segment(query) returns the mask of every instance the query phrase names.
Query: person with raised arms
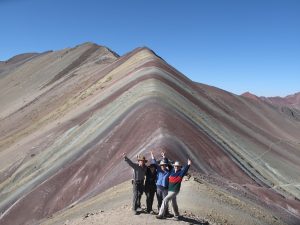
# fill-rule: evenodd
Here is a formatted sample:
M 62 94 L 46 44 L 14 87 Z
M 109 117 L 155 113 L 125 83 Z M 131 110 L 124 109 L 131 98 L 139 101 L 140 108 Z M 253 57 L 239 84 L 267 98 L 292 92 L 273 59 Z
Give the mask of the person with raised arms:
M 152 163 L 156 166 L 157 172 L 157 178 L 156 183 L 157 191 L 156 191 L 158 206 L 158 211 L 160 210 L 162 203 L 163 199 L 167 196 L 168 192 L 169 179 L 170 171 L 173 168 L 170 164 L 169 166 L 169 161 L 165 154 L 165 153 L 163 150 L 161 153 L 162 158 L 159 164 L 157 162 L 154 156 L 152 151 L 149 153 L 151 153 Z M 171 215 L 168 210 L 168 206 L 167 205 L 166 214 L 164 214 L 168 217 L 171 217 Z
M 171 170 L 169 176 L 168 194 L 163 200 L 159 213 L 156 217 L 158 219 L 163 219 L 165 215 L 166 211 L 169 201 L 172 201 L 172 207 L 175 219 L 179 220 L 180 218 L 177 202 L 176 198 L 180 190 L 182 180 L 188 171 L 191 164 L 191 160 L 189 159 L 188 159 L 187 163 L 188 164 L 182 167 L 179 161 L 175 161 L 174 165 L 174 169 Z
M 138 163 L 134 163 L 123 153 L 122 155 L 124 159 L 128 164 L 129 166 L 133 168 L 133 177 L 132 181 L 133 189 L 133 204 L 132 208 L 134 215 L 138 215 L 140 213 L 137 211 L 141 211 L 141 198 L 145 188 L 144 183 L 147 167 L 146 165 L 147 161 L 143 155 L 143 157 L 137 156 L 137 159 Z

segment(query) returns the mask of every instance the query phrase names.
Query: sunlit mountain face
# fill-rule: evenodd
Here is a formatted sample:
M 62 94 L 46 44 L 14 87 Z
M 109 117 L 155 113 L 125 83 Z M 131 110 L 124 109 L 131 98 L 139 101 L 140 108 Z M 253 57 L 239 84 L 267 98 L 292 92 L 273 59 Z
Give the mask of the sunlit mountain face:
M 251 202 L 273 214 L 285 224 L 299 224 L 300 218 L 300 138 L 299 93 L 282 98 L 262 98 L 249 93 L 239 96 L 211 86 L 194 82 L 174 68 L 148 48 L 138 48 L 122 56 L 105 47 L 90 43 L 85 43 L 78 46 L 57 51 L 22 54 L 0 64 L 0 224 L 37 224 L 56 213 L 64 211 L 98 196 L 110 188 L 131 179 L 131 169 L 124 162 L 121 156 L 123 152 L 133 160 L 137 154 L 147 155 L 152 148 L 157 156 L 162 147 L 172 159 L 192 159 L 191 175 L 207 177 L 207 182 L 214 182 L 221 190 L 230 188 L 245 194 L 239 197 L 240 201 Z

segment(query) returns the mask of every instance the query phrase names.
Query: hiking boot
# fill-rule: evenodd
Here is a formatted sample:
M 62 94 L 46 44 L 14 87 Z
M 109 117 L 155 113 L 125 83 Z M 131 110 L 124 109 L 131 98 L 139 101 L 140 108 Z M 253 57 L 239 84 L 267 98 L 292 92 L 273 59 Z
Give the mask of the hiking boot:
M 172 218 L 174 215 L 168 212 L 165 214 L 165 217 L 170 218 Z
M 183 217 L 179 216 L 174 215 L 174 220 L 178 221 Z
M 156 218 L 159 219 L 163 219 L 165 218 L 161 215 L 157 215 Z
M 156 213 L 152 210 L 151 209 L 150 214 L 155 215 Z
M 145 211 L 149 214 L 153 214 L 151 215 L 155 214 L 153 210 L 149 210 Z
M 139 213 L 135 210 L 131 211 L 133 212 L 133 215 L 139 215 Z

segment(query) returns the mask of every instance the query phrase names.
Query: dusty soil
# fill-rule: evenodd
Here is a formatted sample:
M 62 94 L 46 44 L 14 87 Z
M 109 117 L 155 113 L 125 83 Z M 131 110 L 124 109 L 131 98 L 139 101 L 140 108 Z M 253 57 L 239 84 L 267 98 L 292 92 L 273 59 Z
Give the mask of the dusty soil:
M 155 215 L 147 214 L 143 212 L 138 215 L 133 215 L 131 208 L 131 185 L 129 180 L 110 189 L 88 201 L 70 207 L 69 209 L 53 215 L 49 219 L 40 222 L 45 225 L 56 224 L 80 225 L 103 224 L 110 224 L 114 225 L 119 224 L 162 224 L 195 224 L 228 225 L 239 225 L 243 224 L 252 225 L 264 225 L 275 224 L 273 225 L 285 224 L 278 218 L 256 204 L 245 199 L 241 199 L 225 191 L 219 189 L 218 187 L 205 182 L 196 182 L 192 176 L 191 178 L 183 182 L 181 191 L 178 197 L 178 203 L 180 212 L 183 217 L 181 221 L 176 221 L 172 218 L 161 220 L 156 219 Z M 145 208 L 145 197 L 143 194 L 142 201 L 142 208 Z M 153 205 L 157 214 L 156 204 L 156 199 Z

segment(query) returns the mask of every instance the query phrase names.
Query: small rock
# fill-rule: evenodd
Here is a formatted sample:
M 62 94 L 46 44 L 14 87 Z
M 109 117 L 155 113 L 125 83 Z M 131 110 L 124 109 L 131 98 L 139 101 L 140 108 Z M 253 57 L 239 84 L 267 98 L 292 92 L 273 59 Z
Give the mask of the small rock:
M 273 217 L 274 220 L 278 220 L 278 218 L 274 216 Z
M 87 213 L 84 217 L 84 218 L 88 218 L 90 216 L 94 215 L 94 213 Z
M 101 210 L 97 212 L 95 213 L 97 214 L 105 212 L 103 211 L 105 210 Z

